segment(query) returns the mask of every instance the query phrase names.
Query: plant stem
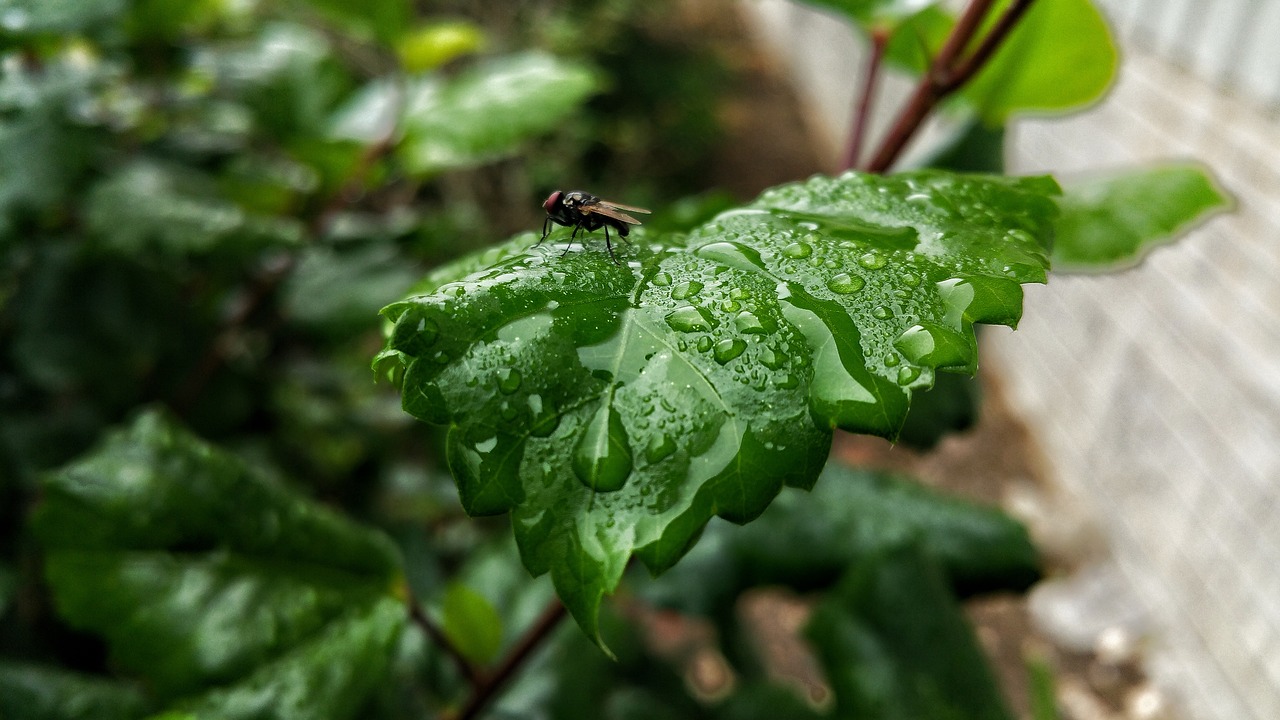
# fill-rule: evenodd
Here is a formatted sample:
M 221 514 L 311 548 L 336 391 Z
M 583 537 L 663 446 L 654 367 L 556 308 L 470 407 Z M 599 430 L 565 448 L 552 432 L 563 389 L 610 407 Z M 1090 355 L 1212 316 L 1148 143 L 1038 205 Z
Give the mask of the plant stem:
M 450 656 L 470 685 L 474 687 L 480 684 L 482 680 L 479 672 L 444 633 L 442 629 L 425 613 L 417 599 L 410 594 L 406 601 L 410 618 L 431 640 Z
M 982 22 L 993 6 L 994 0 L 973 0 L 957 22 L 943 47 L 931 62 L 906 105 L 866 168 L 869 172 L 884 172 L 892 166 L 925 119 L 938 103 L 956 91 L 978 74 L 1030 7 L 1034 0 L 1013 0 L 968 58 L 961 59 L 962 53 L 971 45 Z
M 891 35 L 883 29 L 876 29 L 871 34 L 871 44 L 870 55 L 867 62 L 866 74 L 861 93 L 855 112 L 854 121 L 841 169 L 848 170 L 856 166 L 862 150 L 869 122 L 870 110 L 886 47 Z
M 495 670 L 473 686 L 472 694 L 458 714 L 446 717 L 452 720 L 474 720 L 496 697 L 498 692 L 532 654 L 550 635 L 567 614 L 565 606 L 557 598 L 553 598 L 541 615 L 499 664 Z

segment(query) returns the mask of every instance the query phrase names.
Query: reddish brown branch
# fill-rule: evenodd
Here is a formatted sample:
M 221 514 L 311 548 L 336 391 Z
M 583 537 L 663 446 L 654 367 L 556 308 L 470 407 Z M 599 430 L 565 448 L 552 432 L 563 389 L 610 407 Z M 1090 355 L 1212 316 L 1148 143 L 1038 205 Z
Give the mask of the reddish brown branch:
M 841 169 L 848 170 L 856 166 L 862 151 L 869 122 L 870 111 L 886 48 L 891 35 L 886 31 L 877 29 L 871 33 L 871 45 L 862 92 L 855 111 L 854 121 Z
M 912 95 L 866 168 L 869 172 L 884 172 L 891 167 L 929 114 L 941 101 L 958 90 L 978 74 L 1007 38 L 1035 0 L 1014 0 L 979 43 L 971 54 L 961 59 L 963 54 L 973 43 L 975 36 L 993 5 L 993 0 L 973 0 L 956 24 L 943 47 L 929 65 Z
M 494 700 L 501 689 L 550 635 L 566 615 L 566 608 L 557 598 L 553 598 L 541 615 L 492 672 L 473 685 L 472 693 L 463 708 L 455 715 L 445 716 L 450 720 L 475 720 L 486 707 Z

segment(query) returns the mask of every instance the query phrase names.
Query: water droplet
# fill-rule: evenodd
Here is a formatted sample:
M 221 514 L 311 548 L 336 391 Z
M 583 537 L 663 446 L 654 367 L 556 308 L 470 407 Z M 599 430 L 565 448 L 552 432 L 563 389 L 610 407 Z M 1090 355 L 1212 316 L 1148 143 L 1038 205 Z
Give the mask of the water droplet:
M 560 421 L 560 416 L 552 403 L 545 403 L 539 394 L 529 395 L 528 402 L 532 415 L 529 433 L 537 437 L 548 437 L 555 431 Z
M 812 254 L 813 250 L 812 246 L 804 242 L 795 242 L 783 249 L 782 253 L 787 257 L 797 259 L 808 257 Z
M 746 297 L 747 294 L 746 291 L 739 287 L 733 287 L 729 293 L 729 297 L 734 300 L 741 300 Z
M 392 332 L 391 343 L 392 347 L 399 351 L 411 356 L 422 356 L 433 345 L 438 335 L 438 327 L 434 321 L 426 317 L 420 308 L 410 308 L 404 312 L 395 324 Z
M 652 284 L 656 286 L 669 286 L 672 280 L 670 275 L 665 272 L 659 272 L 652 278 Z
M 700 309 L 694 306 L 684 306 L 673 311 L 666 316 L 666 322 L 672 328 L 681 332 L 694 332 L 712 330 L 712 325 L 709 320 Z
M 507 421 L 512 421 L 518 416 L 519 412 L 517 408 L 508 401 L 504 400 L 500 405 L 499 411 L 502 418 Z
M 700 337 L 696 345 L 698 351 L 702 352 L 706 352 L 711 349 L 713 342 L 709 335 L 705 335 Z
M 574 452 L 572 468 L 581 483 L 590 489 L 601 492 L 617 491 L 623 487 L 632 470 L 632 457 L 628 437 L 620 415 L 611 404 L 601 406 L 583 430 Z
M 703 283 L 696 281 L 688 281 L 677 284 L 673 287 L 671 293 L 672 298 L 678 300 L 683 300 L 697 295 L 704 286 Z
M 912 366 L 907 365 L 900 368 L 897 375 L 897 381 L 899 385 L 908 385 L 913 382 L 919 377 L 920 373 L 919 369 Z
M 886 265 L 887 259 L 879 253 L 873 251 L 865 253 L 858 258 L 858 263 L 863 267 L 869 269 L 880 269 Z
M 522 376 L 519 371 L 513 368 L 502 368 L 497 372 L 499 389 L 505 394 L 510 394 L 515 392 L 519 389 L 522 382 Z
M 789 373 L 774 381 L 776 386 L 783 389 L 791 389 L 797 387 L 799 384 L 799 379 L 794 373 Z
M 721 305 L 722 310 L 726 312 L 735 312 L 741 308 L 741 304 L 733 300 L 726 300 Z
M 645 457 L 649 464 L 654 464 L 661 461 L 676 451 L 676 444 L 672 438 L 665 434 L 655 434 L 651 438 L 646 448 Z
M 892 310 L 884 306 L 877 306 L 872 310 L 872 314 L 876 319 L 885 320 L 892 318 L 893 314 Z
M 765 348 L 760 352 L 759 359 L 762 365 L 770 369 L 775 370 L 781 367 L 784 363 L 787 356 L 770 348 Z
M 840 294 L 851 294 L 859 291 L 864 287 L 865 281 L 860 276 L 852 275 L 845 273 L 840 273 L 830 278 L 827 283 L 827 287 L 833 292 Z
M 900 361 L 899 357 L 896 354 L 890 353 L 884 356 L 883 361 L 886 367 L 896 367 Z
M 746 334 L 762 334 L 766 332 L 766 328 L 757 316 L 749 311 L 744 311 L 735 316 L 735 326 L 739 332 Z
M 921 281 L 919 276 L 910 272 L 906 272 L 901 277 L 902 282 L 910 287 L 917 287 Z
M 739 338 L 726 338 L 715 344 L 713 351 L 714 359 L 721 364 L 725 364 L 742 354 L 747 347 L 746 342 Z

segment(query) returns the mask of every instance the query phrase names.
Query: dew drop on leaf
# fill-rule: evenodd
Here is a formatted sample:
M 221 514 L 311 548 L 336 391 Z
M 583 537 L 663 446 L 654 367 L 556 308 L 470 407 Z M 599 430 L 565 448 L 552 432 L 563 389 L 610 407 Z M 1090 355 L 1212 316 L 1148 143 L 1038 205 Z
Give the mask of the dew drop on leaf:
M 611 404 L 603 404 L 582 431 L 573 455 L 572 466 L 575 474 L 583 485 L 596 491 L 603 492 L 616 491 L 623 487 L 632 470 L 632 455 L 629 444 L 629 439 L 620 415 Z
M 744 311 L 735 316 L 735 326 L 739 332 L 746 334 L 761 334 L 767 332 L 763 324 L 755 314 L 749 311 Z
M 898 371 L 897 378 L 898 385 L 908 385 L 913 382 L 919 377 L 920 373 L 918 368 L 909 365 L 901 367 Z
M 872 314 L 875 319 L 886 320 L 894 316 L 892 310 L 884 306 L 877 306 L 873 309 Z
M 869 269 L 880 269 L 886 265 L 887 260 L 882 254 L 875 252 L 868 252 L 858 257 L 858 263 L 863 267 Z
M 797 259 L 805 258 L 812 254 L 813 249 L 812 246 L 804 242 L 795 242 L 783 249 L 782 254 L 787 257 Z
M 513 368 L 503 368 L 498 371 L 498 381 L 499 389 L 505 394 L 510 394 L 515 392 L 520 388 L 522 381 L 522 376 L 519 371 Z
M 676 444 L 672 438 L 663 432 L 652 436 L 646 448 L 645 453 L 646 460 L 651 464 L 659 462 L 674 453 L 676 449 Z
M 698 341 L 696 346 L 698 351 L 702 352 L 706 352 L 711 349 L 713 342 L 710 336 L 702 336 Z
M 704 287 L 703 283 L 696 281 L 687 281 L 678 284 L 672 288 L 671 297 L 677 300 L 683 300 L 697 295 Z
M 727 363 L 742 354 L 747 347 L 746 342 L 739 338 L 726 338 L 715 344 L 713 351 L 713 355 L 716 361 L 722 365 Z
M 652 278 L 652 284 L 656 286 L 669 286 L 672 280 L 671 276 L 665 272 L 659 272 Z
M 707 331 L 712 329 L 711 323 L 700 308 L 693 306 L 684 306 L 673 311 L 666 316 L 666 322 L 672 328 L 681 332 L 692 332 Z
M 864 287 L 865 282 L 860 276 L 852 275 L 845 273 L 840 273 L 830 278 L 827 283 L 827 287 L 833 292 L 840 294 L 851 294 L 859 291 Z

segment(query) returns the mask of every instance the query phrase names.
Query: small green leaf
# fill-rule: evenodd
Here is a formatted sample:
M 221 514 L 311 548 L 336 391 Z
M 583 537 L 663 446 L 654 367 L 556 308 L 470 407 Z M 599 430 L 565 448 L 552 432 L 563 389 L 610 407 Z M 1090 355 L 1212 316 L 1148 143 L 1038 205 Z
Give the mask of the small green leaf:
M 831 427 L 895 437 L 904 420 L 912 391 L 929 387 L 939 366 L 971 371 L 977 361 L 972 326 L 978 322 L 1014 324 L 1021 312 L 1021 282 L 1043 282 L 1056 185 L 1051 179 L 966 176 L 927 171 L 888 177 L 852 173 L 774 188 L 746 207 L 722 213 L 687 235 L 635 233 L 618 251 L 626 266 L 595 249 L 565 254 L 566 229 L 536 248 L 532 233 L 436 272 L 421 286 L 426 293 L 387 307 L 390 340 L 378 360 L 401 367 L 403 407 L 421 419 L 450 426 L 446 450 L 465 509 L 474 515 L 510 512 L 524 563 L 535 575 L 549 571 L 560 595 L 589 635 L 598 639 L 594 619 L 601 597 L 614 588 L 633 553 L 657 572 L 679 560 L 712 515 L 744 523 L 758 516 L 784 485 L 811 487 L 828 452 Z
M 1145 168 L 1126 169 L 1068 185 L 1064 196 L 1059 199 L 1061 214 L 1057 223 L 1053 251 L 1054 264 L 1058 270 L 1108 270 L 1136 264 L 1152 249 L 1173 239 L 1193 223 L 1229 205 L 1231 201 L 1215 183 L 1207 168 L 1193 163 L 1168 163 Z
M 72 672 L 60 668 L 0 661 L 0 718 L 7 720 L 136 720 L 146 715 L 147 707 L 140 689 L 124 683 Z
M 433 73 L 411 81 L 403 89 L 393 81 L 377 81 L 360 92 L 334 117 L 332 136 L 371 144 L 385 136 L 398 117 L 404 135 L 396 151 L 408 170 L 424 177 L 446 170 L 477 165 L 515 153 L 524 140 L 549 132 L 599 86 L 595 73 L 582 64 L 539 53 L 527 53 L 486 60 L 449 79 Z
M 405 613 L 397 595 L 403 582 L 397 551 L 389 540 L 250 472 L 237 459 L 196 439 L 155 414 L 145 414 L 127 429 L 113 434 L 96 451 L 45 479 L 43 501 L 36 512 L 35 529 L 44 546 L 47 578 L 61 616 L 76 627 L 104 635 L 119 665 L 142 676 L 164 698 L 209 691 L 192 706 L 224 708 L 208 716 L 243 716 L 245 711 L 217 704 L 281 700 L 301 718 L 332 705 L 352 711 L 385 668 Z
M 892 720 L 919 720 L 923 718 L 948 718 L 980 720 L 1011 720 L 991 671 L 962 612 L 931 556 L 919 546 L 909 543 L 886 549 L 851 568 L 834 593 L 816 608 L 804 633 L 815 649 L 835 695 L 835 716 Z
M 1013 113 L 1060 113 L 1080 108 L 1100 98 L 1114 79 L 1118 62 L 1117 50 L 1105 19 L 1090 0 L 1040 0 L 1034 3 L 984 69 L 961 92 L 979 111 L 989 124 L 998 125 Z M 988 26 L 1008 3 L 997 3 Z
M 482 28 L 467 22 L 455 21 L 430 24 L 405 35 L 397 45 L 397 52 L 405 69 L 411 73 L 419 73 L 431 70 L 456 58 L 482 49 L 488 42 Z
M 478 665 L 487 664 L 495 657 L 502 644 L 504 628 L 502 618 L 485 597 L 465 585 L 454 583 L 446 589 L 442 606 L 442 631 L 465 657 Z

